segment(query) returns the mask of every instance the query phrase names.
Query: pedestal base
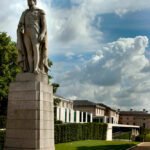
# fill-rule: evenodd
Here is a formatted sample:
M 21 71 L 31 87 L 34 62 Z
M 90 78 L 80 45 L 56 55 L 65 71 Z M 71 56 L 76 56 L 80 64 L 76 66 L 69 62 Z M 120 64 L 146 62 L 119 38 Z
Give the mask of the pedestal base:
M 46 75 L 38 74 L 40 75 L 35 75 L 31 73 L 23 73 L 17 75 L 16 82 L 10 84 L 9 92 L 8 105 L 7 123 L 6 132 L 6 137 L 5 150 L 55 150 L 54 143 L 54 120 L 53 97 L 53 92 L 52 88 L 48 83 L 48 79 Z

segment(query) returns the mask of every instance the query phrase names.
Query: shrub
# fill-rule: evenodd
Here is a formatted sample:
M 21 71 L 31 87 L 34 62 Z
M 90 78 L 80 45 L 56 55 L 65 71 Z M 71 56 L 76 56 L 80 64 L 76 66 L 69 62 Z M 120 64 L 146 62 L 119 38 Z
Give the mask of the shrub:
M 60 120 L 56 120 L 55 123 L 56 124 L 62 124 L 64 123 Z
M 105 140 L 106 138 L 107 128 L 107 124 L 95 123 L 85 123 L 81 124 L 77 123 L 72 123 L 74 124 L 63 124 L 55 125 L 55 143 L 64 143 L 73 141 L 86 140 Z
M 0 116 L 0 130 L 2 128 L 6 128 L 6 116 Z
M 0 150 L 3 150 L 4 146 L 5 137 L 6 131 L 4 130 L 0 130 Z
M 143 142 L 144 141 L 144 137 L 139 135 L 140 136 L 136 136 L 135 139 L 135 141 L 139 142 Z

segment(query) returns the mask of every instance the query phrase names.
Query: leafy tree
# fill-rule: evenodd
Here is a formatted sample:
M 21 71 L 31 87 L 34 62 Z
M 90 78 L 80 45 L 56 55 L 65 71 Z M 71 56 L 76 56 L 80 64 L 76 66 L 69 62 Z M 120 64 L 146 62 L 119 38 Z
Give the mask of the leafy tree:
M 0 32 L 0 115 L 6 115 L 7 111 L 8 93 L 9 87 L 9 83 L 13 82 L 15 80 L 16 74 L 20 72 L 20 69 L 17 63 L 18 52 L 16 48 L 16 43 L 12 41 L 11 40 L 10 36 L 6 35 L 8 34 L 4 32 Z M 55 83 L 52 84 L 53 88 L 53 91 L 55 94 L 59 86 L 59 84 Z M 53 64 L 51 60 L 49 59 L 48 58 L 48 62 L 49 70 L 50 70 Z M 60 101 L 61 100 L 55 99 L 54 101 L 54 105 L 57 105 Z M 50 83 L 51 78 L 52 80 L 52 76 L 50 75 L 48 75 L 49 81 L 49 85 Z
M 52 83 L 53 89 L 53 93 L 56 93 L 58 88 L 59 88 L 59 84 L 55 83 Z
M 59 122 L 60 124 L 61 122 L 62 121 L 57 121 L 57 118 L 56 120 L 57 117 L 56 118 L 57 113 L 57 107 L 61 100 L 58 98 L 54 98 L 54 120 L 55 124 Z M 52 83 L 53 89 L 53 91 L 54 95 L 56 93 L 58 88 L 59 88 L 59 84 L 57 83 Z M 50 68 L 51 68 L 53 64 L 51 60 L 49 58 L 48 61 L 49 70 L 50 72 Z M 52 79 L 52 76 L 50 75 L 48 75 L 49 81 L 50 84 L 50 79 Z
M 7 105 L 8 95 L 9 83 L 14 81 L 17 73 L 21 71 L 20 70 L 17 64 L 17 59 L 18 53 L 16 47 L 16 43 L 11 41 L 11 39 L 6 33 L 2 32 L 0 32 L 0 115 L 6 115 Z
M 49 72 L 53 64 L 51 60 L 49 59 L 48 58 L 48 62 Z M 50 81 L 52 78 L 52 76 L 48 74 L 49 83 L 50 85 Z

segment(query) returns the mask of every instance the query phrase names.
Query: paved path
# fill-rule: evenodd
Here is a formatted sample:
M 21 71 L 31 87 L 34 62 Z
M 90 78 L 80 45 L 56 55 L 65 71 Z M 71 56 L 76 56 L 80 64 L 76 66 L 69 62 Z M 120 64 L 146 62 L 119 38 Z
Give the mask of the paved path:
M 150 142 L 144 142 L 142 143 L 136 147 L 130 150 L 150 150 Z

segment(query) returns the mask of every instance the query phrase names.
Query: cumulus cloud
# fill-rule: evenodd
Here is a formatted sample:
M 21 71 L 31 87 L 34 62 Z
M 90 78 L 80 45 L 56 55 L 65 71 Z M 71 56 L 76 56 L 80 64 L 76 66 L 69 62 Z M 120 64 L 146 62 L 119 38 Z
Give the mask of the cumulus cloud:
M 60 83 L 61 87 L 59 90 L 59 94 L 71 97 L 75 96 L 79 99 L 85 99 L 94 100 L 98 102 L 103 102 L 111 105 L 115 107 L 127 108 L 129 106 L 134 108 L 145 107 L 145 103 L 148 103 L 148 97 L 150 97 L 149 91 L 150 89 L 150 78 L 149 80 L 150 72 L 150 67 L 149 60 L 145 56 L 145 52 L 148 45 L 148 38 L 144 36 L 138 36 L 134 38 L 121 38 L 114 42 L 107 44 L 100 49 L 91 59 L 87 61 L 85 65 L 79 70 L 68 72 L 63 75 L 57 77 L 57 81 Z M 149 68 L 149 71 L 143 72 L 143 70 L 145 67 Z M 150 106 L 147 104 L 147 108 Z
M 54 54 L 59 53 L 63 53 L 71 49 L 72 52 L 91 51 L 97 48 L 100 44 L 103 37 L 103 33 L 97 27 L 101 27 L 101 17 L 99 16 L 97 20 L 97 26 L 93 25 L 95 19 L 98 15 L 110 13 L 114 13 L 121 16 L 128 12 L 133 11 L 149 8 L 150 6 L 149 4 L 150 0 L 128 0 L 124 1 L 118 0 L 106 0 L 108 1 L 100 0 L 71 0 L 72 6 L 71 8 L 52 7 L 51 2 L 53 0 L 38 0 L 38 7 L 42 8 L 46 11 L 47 15 L 48 28 L 50 48 Z M 22 1 L 23 0 L 14 0 L 11 4 L 9 0 L 5 0 L 0 2 L 0 6 L 1 10 L 0 17 L 1 22 L 0 25 L 0 31 L 5 31 L 9 33 L 14 40 L 16 40 L 16 30 L 19 19 L 22 11 L 27 8 L 26 4 L 26 0 Z
M 128 0 L 124 1 L 120 0 L 71 0 L 72 4 L 70 8 L 53 7 L 51 4 L 51 0 L 38 0 L 38 6 L 46 11 L 47 17 L 48 29 L 50 48 L 53 54 L 63 54 L 70 59 L 78 55 L 78 57 L 83 63 L 82 68 L 76 61 L 75 71 L 69 71 L 65 72 L 64 68 L 69 65 L 72 67 L 71 64 L 61 61 L 54 63 L 55 69 L 53 71 L 59 73 L 55 77 L 56 82 L 60 83 L 60 87 L 59 92 L 62 96 L 75 98 L 86 99 L 105 102 L 114 106 L 117 107 L 122 105 L 122 108 L 126 108 L 129 105 L 139 108 L 144 106 L 144 104 L 148 103 L 149 93 L 148 94 L 150 81 L 149 78 L 149 60 L 145 56 L 145 52 L 148 42 L 147 37 L 126 38 L 122 38 L 117 41 L 107 44 L 103 46 L 102 42 L 103 38 L 103 34 L 100 29 L 101 25 L 101 15 L 104 14 L 113 13 L 122 17 L 126 13 L 150 8 L 150 0 Z M 0 7 L 1 11 L 0 16 L 0 31 L 6 31 L 16 41 L 16 31 L 18 22 L 22 12 L 27 8 L 26 0 L 14 0 L 11 2 L 8 0 L 0 1 Z M 88 61 L 83 56 L 85 53 L 90 51 L 94 52 L 97 51 Z M 97 22 L 95 22 L 95 17 L 98 17 Z M 82 52 L 82 56 L 78 54 Z

